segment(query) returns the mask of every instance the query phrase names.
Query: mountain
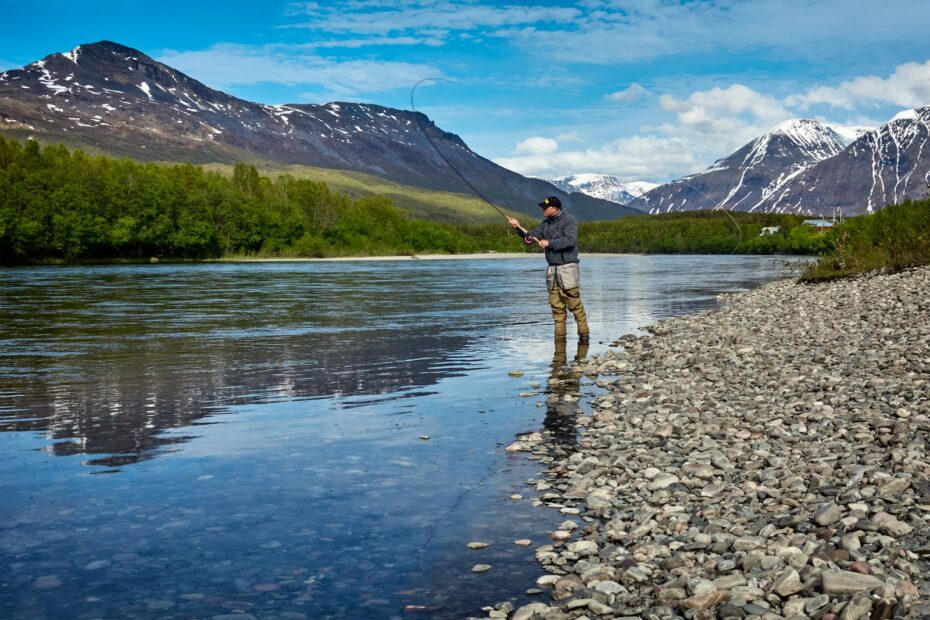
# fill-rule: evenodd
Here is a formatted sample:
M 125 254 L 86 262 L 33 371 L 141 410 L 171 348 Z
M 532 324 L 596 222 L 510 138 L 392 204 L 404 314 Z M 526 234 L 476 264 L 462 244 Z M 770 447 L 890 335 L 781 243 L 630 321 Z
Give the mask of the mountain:
M 456 135 L 442 130 L 423 114 L 375 105 L 348 103 L 266 105 L 242 100 L 210 88 L 192 78 L 133 49 L 108 41 L 79 46 L 70 52 L 52 54 L 21 69 L 0 73 L 0 131 L 12 137 L 62 143 L 145 161 L 173 161 L 199 163 L 244 161 L 275 167 L 299 165 L 364 173 L 421 188 L 467 194 L 471 191 L 433 148 L 423 132 L 427 132 L 448 160 L 485 195 L 502 207 L 538 216 L 537 202 L 546 195 L 558 195 L 582 220 L 611 219 L 634 211 L 583 194 L 564 192 L 544 181 L 524 177 L 501 167 L 475 153 Z
M 854 215 L 872 212 L 907 198 L 922 198 L 928 194 L 926 180 L 930 167 L 930 106 L 903 111 L 879 128 L 844 127 L 807 120 L 787 121 L 728 156 L 701 173 L 678 179 L 648 192 L 629 206 L 654 213 L 670 211 L 709 209 L 828 215 L 833 214 Z
M 826 214 L 837 212 L 850 215 L 874 212 L 906 198 L 922 198 L 928 194 L 926 177 L 930 169 L 930 105 L 901 112 L 886 124 L 864 133 L 838 154 L 810 165 L 773 191 L 758 207 L 763 210 L 774 212 L 806 212 Z
M 563 177 L 544 179 L 566 192 L 580 192 L 593 197 L 625 205 L 657 186 L 657 184 L 646 182 L 636 182 L 622 183 L 617 177 L 598 174 L 578 174 Z
M 764 202 L 812 164 L 834 156 L 846 147 L 846 140 L 838 132 L 824 124 L 813 120 L 790 120 L 781 124 L 742 147 L 727 157 L 719 160 L 702 173 L 681 178 L 651 190 L 629 205 L 653 213 L 673 211 L 719 209 L 757 211 Z

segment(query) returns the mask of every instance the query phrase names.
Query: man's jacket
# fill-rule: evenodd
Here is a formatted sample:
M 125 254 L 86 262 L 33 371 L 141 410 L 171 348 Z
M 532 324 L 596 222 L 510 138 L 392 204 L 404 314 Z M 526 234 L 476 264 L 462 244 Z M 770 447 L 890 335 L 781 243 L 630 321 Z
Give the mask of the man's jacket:
M 579 262 L 578 251 L 576 243 L 577 237 L 577 220 L 563 209 L 553 217 L 544 219 L 537 227 L 529 231 L 528 234 L 539 239 L 549 240 L 549 245 L 545 250 L 545 256 L 549 265 L 562 265 Z

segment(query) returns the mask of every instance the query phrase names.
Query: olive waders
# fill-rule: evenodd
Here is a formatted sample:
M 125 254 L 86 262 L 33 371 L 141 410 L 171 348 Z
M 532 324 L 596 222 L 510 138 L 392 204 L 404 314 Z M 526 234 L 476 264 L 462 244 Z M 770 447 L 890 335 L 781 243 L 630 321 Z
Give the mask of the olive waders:
M 560 339 L 567 337 L 567 311 L 571 311 L 576 323 L 579 340 L 583 342 L 587 341 L 589 337 L 589 329 L 586 318 L 586 313 L 580 297 L 580 272 L 578 263 L 571 263 L 563 265 L 550 265 L 547 270 L 548 300 L 551 307 L 555 332 L 555 338 Z

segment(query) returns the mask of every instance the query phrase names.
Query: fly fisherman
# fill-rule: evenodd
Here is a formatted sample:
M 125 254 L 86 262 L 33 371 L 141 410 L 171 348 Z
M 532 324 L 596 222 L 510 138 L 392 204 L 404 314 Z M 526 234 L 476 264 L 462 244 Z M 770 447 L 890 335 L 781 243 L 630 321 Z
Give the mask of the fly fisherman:
M 529 231 L 523 228 L 517 219 L 508 216 L 509 224 L 522 234 L 527 243 L 535 242 L 545 250 L 545 256 L 548 264 L 547 275 L 548 299 L 551 307 L 557 339 L 565 339 L 567 331 L 567 309 L 571 311 L 577 324 L 579 344 L 589 343 L 589 328 L 587 324 L 585 311 L 580 296 L 580 276 L 578 252 L 576 244 L 577 236 L 577 220 L 564 210 L 558 197 L 550 196 L 539 204 L 545 218 L 537 227 Z

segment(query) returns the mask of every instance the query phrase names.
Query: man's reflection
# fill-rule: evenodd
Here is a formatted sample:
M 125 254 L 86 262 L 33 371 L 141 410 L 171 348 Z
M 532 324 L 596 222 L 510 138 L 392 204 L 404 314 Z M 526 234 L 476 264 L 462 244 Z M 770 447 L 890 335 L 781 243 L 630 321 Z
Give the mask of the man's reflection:
M 567 448 L 576 444 L 575 419 L 581 390 L 582 364 L 588 354 L 589 343 L 579 343 L 575 356 L 569 364 L 568 360 L 566 338 L 556 338 L 554 354 L 550 369 L 550 376 L 546 393 L 547 412 L 544 422 L 545 428 L 550 432 L 552 441 L 559 445 Z

